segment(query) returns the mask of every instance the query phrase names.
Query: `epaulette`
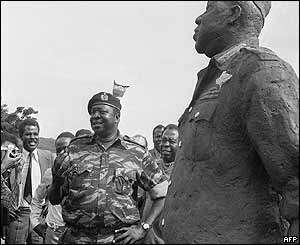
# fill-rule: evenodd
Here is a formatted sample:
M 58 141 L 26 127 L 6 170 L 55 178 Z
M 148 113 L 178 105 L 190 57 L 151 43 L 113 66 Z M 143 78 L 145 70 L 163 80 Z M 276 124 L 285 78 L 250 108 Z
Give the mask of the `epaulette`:
M 137 142 L 132 138 L 126 135 L 123 136 L 123 140 L 124 140 L 137 145 L 141 147 L 146 150 L 146 147 Z
M 90 135 L 81 135 L 83 136 L 79 136 L 72 139 L 69 144 L 74 144 L 76 142 L 77 144 L 77 141 L 84 140 L 89 140 L 93 137 Z
M 277 61 L 278 59 L 278 57 L 272 50 L 262 47 L 257 48 L 248 46 L 246 47 L 244 47 L 239 51 L 244 52 L 242 51 L 247 52 L 255 55 L 261 60 L 266 60 Z

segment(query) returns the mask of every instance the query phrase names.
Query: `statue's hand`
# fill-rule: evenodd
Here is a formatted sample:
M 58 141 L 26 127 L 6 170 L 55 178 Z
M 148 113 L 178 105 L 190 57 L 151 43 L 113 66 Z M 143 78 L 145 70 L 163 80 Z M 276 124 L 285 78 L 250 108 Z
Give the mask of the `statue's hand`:
M 294 219 L 291 223 L 288 231 L 288 236 L 295 236 L 299 238 L 299 217 L 298 219 Z

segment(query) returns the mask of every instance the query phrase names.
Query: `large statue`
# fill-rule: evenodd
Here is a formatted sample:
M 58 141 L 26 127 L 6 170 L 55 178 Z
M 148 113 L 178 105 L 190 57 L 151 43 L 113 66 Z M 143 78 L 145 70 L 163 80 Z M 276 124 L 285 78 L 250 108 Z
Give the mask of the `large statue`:
M 208 67 L 198 72 L 198 80 L 192 100 L 179 120 L 179 146 L 163 213 L 164 221 L 163 233 L 166 243 L 274 243 L 283 242 L 283 235 L 299 235 L 299 174 L 298 170 L 299 160 L 299 81 L 292 67 L 269 49 L 259 47 L 258 37 L 271 7 L 270 1 L 209 1 L 205 12 L 195 20 L 197 25 L 194 36 L 196 51 L 211 58 Z

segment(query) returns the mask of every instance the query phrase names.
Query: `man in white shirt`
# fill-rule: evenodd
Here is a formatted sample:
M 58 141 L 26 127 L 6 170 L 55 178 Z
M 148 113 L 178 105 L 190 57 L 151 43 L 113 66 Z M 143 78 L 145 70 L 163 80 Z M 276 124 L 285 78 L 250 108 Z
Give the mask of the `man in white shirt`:
M 48 188 L 52 183 L 52 169 L 48 168 L 42 178 L 41 184 L 37 188 L 33 197 L 31 205 L 31 213 L 30 217 L 33 229 L 39 235 L 44 238 L 45 244 L 57 244 L 59 239 L 61 235 L 65 229 L 65 223 L 62 217 L 62 209 L 61 205 L 52 205 L 47 199 L 47 192 Z M 64 151 L 69 144 L 74 135 L 69 132 L 62 132 L 57 138 L 55 142 L 56 153 L 58 154 Z M 48 212 L 44 223 L 41 217 L 43 210 L 43 204 L 46 200 L 48 207 Z
M 31 211 L 30 206 L 32 198 L 32 195 L 37 187 L 41 182 L 41 176 L 43 176 L 47 168 L 53 167 L 54 155 L 49 151 L 37 149 L 39 141 L 39 125 L 37 121 L 33 119 L 26 119 L 19 125 L 19 135 L 23 142 L 24 149 L 23 152 L 23 157 L 25 162 L 22 169 L 20 181 L 18 182 L 14 181 L 15 174 L 13 171 L 10 177 L 11 186 L 13 189 L 15 185 L 19 185 L 19 196 L 18 211 L 19 217 L 9 225 L 9 236 L 8 240 L 9 244 L 23 244 L 27 243 L 36 244 L 42 244 L 43 240 L 36 232 L 32 230 L 32 226 L 30 220 L 30 213 Z

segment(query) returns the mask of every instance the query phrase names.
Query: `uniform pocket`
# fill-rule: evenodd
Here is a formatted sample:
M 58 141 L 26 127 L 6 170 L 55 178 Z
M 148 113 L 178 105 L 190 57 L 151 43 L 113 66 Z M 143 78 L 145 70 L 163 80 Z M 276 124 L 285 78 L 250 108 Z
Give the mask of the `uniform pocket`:
M 76 173 L 78 176 L 87 175 L 92 172 L 93 168 L 92 170 L 92 166 L 86 165 L 81 165 L 77 167 L 74 172 L 76 172 Z
M 82 190 L 80 189 L 87 189 L 85 188 L 91 185 L 91 181 L 92 167 L 83 165 L 78 165 L 80 166 L 75 167 L 72 173 L 72 174 L 74 177 L 72 179 L 71 188 Z
M 187 129 L 187 134 L 186 132 L 185 137 L 184 152 L 187 158 L 196 161 L 203 161 L 211 158 L 213 151 L 213 135 L 214 131 L 213 118 L 217 105 L 217 103 L 214 99 L 213 101 L 207 101 L 198 105 L 190 116 Z
M 134 183 L 136 179 L 135 176 L 135 171 L 133 170 L 127 170 L 127 172 L 125 168 L 117 168 L 115 172 L 114 181 L 114 189 L 116 193 L 121 195 L 125 195 L 127 196 L 132 194 L 133 190 L 132 186 Z

